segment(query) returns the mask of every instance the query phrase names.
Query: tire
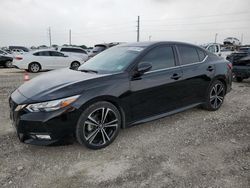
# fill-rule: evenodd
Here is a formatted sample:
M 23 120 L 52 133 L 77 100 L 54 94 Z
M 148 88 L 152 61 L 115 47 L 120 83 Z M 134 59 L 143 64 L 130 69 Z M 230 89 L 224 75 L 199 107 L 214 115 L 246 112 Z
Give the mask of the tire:
M 80 63 L 76 61 L 74 61 L 73 63 L 72 61 L 70 68 L 74 70 L 77 70 L 80 65 Z
M 243 80 L 243 78 L 241 77 L 236 77 L 236 81 L 238 82 L 242 82 Z
M 225 94 L 226 94 L 226 89 L 225 84 L 218 80 L 217 80 L 213 82 L 209 88 L 207 93 L 206 96 L 206 101 L 204 105 L 203 106 L 204 109 L 211 111 L 215 111 L 219 109 L 223 103 Z
M 76 131 L 76 136 L 77 140 L 80 144 L 84 144 L 87 147 L 91 149 L 100 149 L 105 147 L 112 143 L 114 141 L 118 134 L 121 126 L 121 116 L 119 110 L 112 104 L 108 102 L 102 101 L 100 102 L 94 103 L 84 110 L 79 119 L 77 124 Z
M 5 63 L 5 67 L 8 68 L 12 68 L 13 66 L 12 65 L 12 61 L 6 61 Z
M 41 67 L 39 63 L 33 62 L 34 63 L 30 63 L 28 68 L 29 72 L 36 73 L 40 71 L 41 69 Z

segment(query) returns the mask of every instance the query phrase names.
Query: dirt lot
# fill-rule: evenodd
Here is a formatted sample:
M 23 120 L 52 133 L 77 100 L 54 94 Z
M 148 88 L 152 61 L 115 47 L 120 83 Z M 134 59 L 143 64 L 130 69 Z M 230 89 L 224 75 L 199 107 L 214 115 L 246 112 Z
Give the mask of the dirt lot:
M 116 187 L 231 187 L 250 187 L 250 79 L 240 83 L 233 83 L 233 89 L 227 96 L 223 105 L 219 111 L 213 112 L 208 112 L 198 108 L 190 110 L 158 120 L 123 130 L 113 144 L 106 148 L 98 151 L 89 150 L 75 142 L 69 145 L 42 147 L 22 144 L 17 139 L 9 121 L 7 98 L 12 90 L 23 82 L 23 73 L 17 70 L 0 68 L 0 75 L 0 159 L 0 187 Z

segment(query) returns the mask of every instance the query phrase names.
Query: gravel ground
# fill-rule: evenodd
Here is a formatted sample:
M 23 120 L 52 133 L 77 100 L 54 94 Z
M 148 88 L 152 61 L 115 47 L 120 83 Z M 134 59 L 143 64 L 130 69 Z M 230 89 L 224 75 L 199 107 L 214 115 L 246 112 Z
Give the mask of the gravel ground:
M 215 112 L 210 112 L 197 108 L 151 122 L 143 124 L 122 130 L 117 138 L 111 145 L 104 149 L 95 151 L 86 148 L 73 141 L 63 145 L 46 147 L 26 145 L 19 142 L 10 124 L 8 110 L 7 97 L 12 90 L 22 83 L 23 77 L 22 71 L 17 71 L 13 69 L 0 69 L 0 99 L 1 103 L 0 112 L 0 187 L 98 187 L 224 187 L 250 187 L 250 79 L 240 83 L 233 83 L 233 89 L 227 96 L 221 109 Z

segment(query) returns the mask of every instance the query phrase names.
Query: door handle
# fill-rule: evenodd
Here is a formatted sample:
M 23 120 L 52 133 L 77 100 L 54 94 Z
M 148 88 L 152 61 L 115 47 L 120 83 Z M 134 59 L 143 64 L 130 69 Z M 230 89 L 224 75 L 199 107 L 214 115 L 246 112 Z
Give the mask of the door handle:
M 215 69 L 211 66 L 208 66 L 207 71 L 211 71 L 210 72 L 214 70 Z
M 176 73 L 174 73 L 171 77 L 171 79 L 177 80 L 182 77 L 178 74 Z

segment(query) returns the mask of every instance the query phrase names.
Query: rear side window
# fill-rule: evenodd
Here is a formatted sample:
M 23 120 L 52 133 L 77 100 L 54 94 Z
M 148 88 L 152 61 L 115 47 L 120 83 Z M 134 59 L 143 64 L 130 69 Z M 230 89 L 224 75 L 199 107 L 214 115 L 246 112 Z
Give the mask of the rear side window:
M 200 62 L 200 60 L 197 52 L 195 47 L 183 45 L 179 45 L 178 48 L 181 58 L 182 62 L 182 65 L 192 64 L 193 63 Z
M 63 48 L 62 47 L 61 52 L 72 52 L 70 48 Z
M 39 56 L 50 56 L 50 55 L 49 51 L 40 51 L 42 52 L 37 52 L 32 55 Z
M 57 56 L 61 57 L 65 55 L 64 54 L 59 52 L 54 51 L 50 51 L 50 56 Z
M 173 67 L 175 66 L 175 60 L 173 51 L 172 47 L 168 46 L 160 46 L 162 47 L 157 47 L 148 52 L 149 53 L 145 55 L 140 62 L 141 63 L 142 63 L 146 62 L 151 64 L 152 66 L 152 67 L 151 71 L 156 70 L 158 70 Z
M 206 55 L 206 54 L 203 50 L 197 49 L 197 50 L 199 56 L 199 60 L 202 61 L 205 59 Z

